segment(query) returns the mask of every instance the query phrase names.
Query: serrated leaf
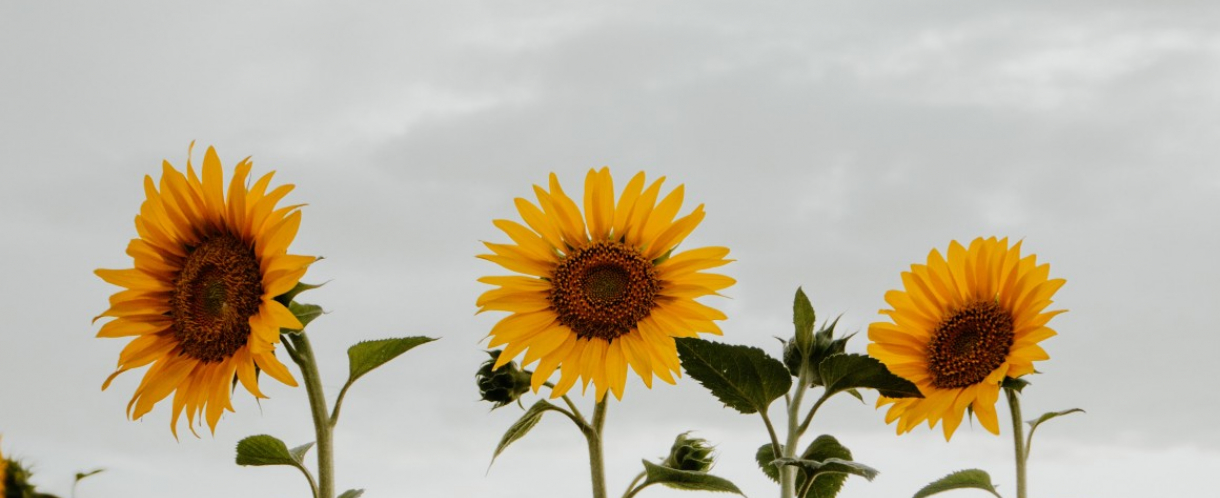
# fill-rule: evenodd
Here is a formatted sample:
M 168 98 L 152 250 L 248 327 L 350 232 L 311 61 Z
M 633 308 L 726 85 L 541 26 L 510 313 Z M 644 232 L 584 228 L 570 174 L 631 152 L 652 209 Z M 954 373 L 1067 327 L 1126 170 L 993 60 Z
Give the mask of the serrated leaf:
M 293 301 L 288 304 L 289 311 L 302 323 L 302 329 L 281 329 L 281 333 L 299 333 L 311 322 L 318 317 L 325 313 L 323 309 L 317 305 L 300 303 Z
M 301 465 L 289 451 L 285 443 L 277 438 L 269 435 L 256 435 L 242 439 L 237 445 L 236 450 L 237 454 L 236 461 L 237 465 L 248 466 L 287 465 L 295 467 Z
M 844 446 L 835 438 L 829 435 L 821 435 L 815 439 L 801 455 L 801 459 L 825 462 L 834 459 L 845 461 L 852 461 L 853 456 L 850 450 Z M 839 493 L 847 478 L 847 473 L 836 473 L 821 476 L 816 479 L 804 498 L 833 498 Z M 796 483 L 796 489 L 803 489 L 805 479 L 803 475 Z
M 839 353 L 829 356 L 820 363 L 819 370 L 826 390 L 822 397 L 828 397 L 838 392 L 850 389 L 867 388 L 876 390 L 884 396 L 896 398 L 923 397 L 918 388 L 911 382 L 893 374 L 878 360 L 864 355 Z
M 779 477 L 778 468 L 773 463 L 777 458 L 774 452 L 774 448 L 772 444 L 768 443 L 760 447 L 757 451 L 755 456 L 756 462 L 763 473 L 773 481 L 779 483 Z
M 314 446 L 314 442 L 310 442 L 288 450 L 290 455 L 291 455 L 293 459 L 300 463 L 304 463 L 304 458 L 307 452 Z
M 807 358 L 813 350 L 815 338 L 814 340 L 813 330 L 816 320 L 815 312 L 811 303 L 802 288 L 798 287 L 794 298 L 793 309 L 793 321 L 795 328 L 795 342 L 802 355 Z
M 544 399 L 540 399 L 535 403 L 509 428 L 501 439 L 492 457 L 492 463 L 509 445 L 523 437 L 541 420 L 542 416 L 546 411 L 553 410 L 559 411 L 561 409 L 550 403 Z
M 365 490 L 361 489 L 352 489 L 344 492 L 337 497 L 340 498 L 358 498 L 362 496 Z
M 1021 393 L 1026 386 L 1030 385 L 1030 382 L 1024 379 L 1020 378 L 1005 377 L 1001 384 L 1001 388 L 1012 389 L 1019 393 Z
M 767 355 L 760 349 L 746 346 L 721 344 L 694 338 L 677 338 L 676 342 L 681 364 L 691 377 L 708 389 L 724 404 L 744 414 L 748 414 L 766 410 L 770 403 L 782 396 L 791 388 L 792 381 L 788 371 L 782 362 Z
M 1085 413 L 1084 409 L 1076 408 L 1065 410 L 1045 413 L 1036 419 L 1027 421 L 1025 422 L 1030 425 L 1030 429 L 1031 433 L 1042 423 L 1054 418 L 1074 413 Z
M 418 337 L 394 338 L 368 341 L 364 341 L 350 347 L 348 351 L 349 361 L 349 384 L 353 382 L 370 371 L 392 360 L 402 354 L 417 346 L 436 340 L 432 338 L 417 336 Z
M 652 484 L 660 484 L 677 489 L 700 491 L 723 492 L 734 493 L 745 496 L 734 484 L 726 479 L 701 472 L 679 470 L 666 467 L 643 460 L 647 478 L 640 486 L 641 488 Z
M 987 491 L 998 498 L 1002 498 L 995 489 L 987 472 L 977 469 L 967 469 L 952 473 L 927 485 L 916 493 L 912 498 L 923 498 L 949 490 L 973 488 Z

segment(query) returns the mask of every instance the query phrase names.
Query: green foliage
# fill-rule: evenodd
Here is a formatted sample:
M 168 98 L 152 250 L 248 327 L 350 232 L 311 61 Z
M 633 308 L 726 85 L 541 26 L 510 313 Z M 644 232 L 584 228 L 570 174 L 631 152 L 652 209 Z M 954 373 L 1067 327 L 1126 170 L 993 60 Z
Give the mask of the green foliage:
M 714 464 L 715 455 L 713 446 L 703 438 L 689 437 L 689 431 L 678 435 L 671 447 L 669 455 L 662 463 L 663 466 L 679 470 L 703 472 L 707 472 Z
M 845 461 L 852 461 L 852 452 L 831 435 L 821 435 L 813 441 L 801 456 L 802 460 L 825 462 L 834 459 Z M 809 490 L 802 498 L 833 498 L 838 494 L 848 477 L 848 473 L 827 472 L 815 479 Z M 797 479 L 796 489 L 804 489 L 805 481 L 804 474 Z
M 314 442 L 310 442 L 288 450 L 291 457 L 298 462 L 303 462 L 306 454 L 314 445 Z
M 340 498 L 359 498 L 363 495 L 364 491 L 363 489 L 352 489 L 344 492 L 337 497 Z
M 278 301 L 283 305 L 288 306 L 296 296 L 303 292 L 321 287 L 325 284 L 307 284 L 303 282 L 299 282 L 290 290 L 274 299 Z
M 820 484 L 819 478 L 824 479 L 836 474 L 847 474 L 860 476 L 872 481 L 879 473 L 876 469 L 860 463 L 838 458 L 827 458 L 821 461 L 804 459 L 782 458 L 775 460 L 775 464 L 781 466 L 794 466 L 800 469 L 803 479 L 798 479 L 798 487 L 803 485 L 809 479 L 814 479 L 814 487 Z M 804 497 L 819 496 L 811 494 L 813 486 Z M 837 488 L 841 483 L 833 490 L 837 494 Z
M 368 372 L 392 360 L 402 354 L 417 346 L 436 340 L 435 338 L 422 337 L 395 338 L 365 341 L 356 344 L 349 348 L 348 353 L 350 370 L 348 384 L 352 383 Z
M 1032 445 L 1032 441 L 1035 430 L 1043 423 L 1049 420 L 1066 415 L 1074 413 L 1085 413 L 1084 409 L 1076 408 L 1065 410 L 1045 413 L 1036 419 L 1025 422 L 1030 425 L 1030 431 L 1026 437 L 1025 446 L 1025 450 L 1026 458 L 1028 459 L 1029 452 Z
M 1074 413 L 1085 413 L 1084 409 L 1076 408 L 1065 410 L 1045 413 L 1036 419 L 1027 421 L 1025 422 L 1031 426 L 1030 431 L 1031 435 L 1038 426 L 1044 422 L 1062 416 Z
M 103 467 L 86 472 L 79 472 L 75 474 L 74 484 L 79 482 L 84 479 L 95 475 L 105 471 Z
M 794 341 L 802 357 L 809 358 L 813 350 L 814 342 L 813 330 L 816 320 L 816 315 L 811 303 L 802 288 L 798 287 L 794 298 L 793 309 L 793 321 L 795 328 L 795 336 Z
M 1002 388 L 1014 390 L 1020 394 L 1026 386 L 1030 385 L 1030 382 L 1024 379 L 1020 378 L 1005 377 L 1001 384 Z
M 762 472 L 773 481 L 778 483 L 780 478 L 778 468 L 772 463 L 778 458 L 774 451 L 774 447 L 770 442 L 761 446 L 757 451 L 755 457 L 756 462 Z
M 479 389 L 481 399 L 493 403 L 493 409 L 499 408 L 519 399 L 531 386 L 531 375 L 520 369 L 513 360 L 503 365 L 498 369 L 493 368 L 501 353 L 499 350 L 487 351 L 491 358 L 482 364 L 476 374 L 476 383 Z
M 708 474 L 704 472 L 673 469 L 644 460 L 646 479 L 638 488 L 642 488 L 654 484 L 662 484 L 671 488 L 687 490 L 734 493 L 745 496 L 734 484 L 726 479 Z
M 492 457 L 492 463 L 509 445 L 526 435 L 541 419 L 544 413 L 551 410 L 558 411 L 562 411 L 560 408 L 550 403 L 544 399 L 540 399 L 525 412 L 507 431 L 501 439 Z
M 949 490 L 973 488 L 986 491 L 997 497 L 1001 498 L 994 486 L 988 473 L 978 469 L 968 469 L 954 472 L 931 483 L 918 491 L 912 498 L 923 498 Z
M 255 435 L 242 439 L 236 446 L 236 464 L 244 466 L 286 465 L 296 467 L 301 467 L 303 454 L 310 447 L 312 443 L 295 448 L 290 452 L 285 443 L 277 438 L 269 435 Z
M 688 374 L 702 385 L 727 406 L 745 414 L 765 411 L 771 402 L 787 393 L 793 383 L 783 363 L 767 355 L 760 349 L 746 346 L 721 344 L 694 338 L 677 338 L 676 342 L 681 364 Z
M 896 398 L 923 397 L 917 387 L 909 381 L 893 374 L 878 360 L 864 355 L 839 353 L 828 357 L 819 364 L 820 374 L 826 389 L 823 397 L 829 397 L 838 392 L 850 389 L 867 388 L 876 390 L 884 396 Z

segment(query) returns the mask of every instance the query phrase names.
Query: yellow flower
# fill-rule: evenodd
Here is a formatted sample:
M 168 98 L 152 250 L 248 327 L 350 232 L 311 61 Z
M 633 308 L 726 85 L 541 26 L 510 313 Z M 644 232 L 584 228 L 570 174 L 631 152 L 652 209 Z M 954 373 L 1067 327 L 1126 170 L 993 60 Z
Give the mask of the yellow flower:
M 126 251 L 134 260 L 134 268 L 118 270 L 100 269 L 94 272 L 105 281 L 125 288 L 111 296 L 109 309 L 96 318 L 115 317 L 101 327 L 97 337 L 135 337 L 120 353 L 117 370 L 102 385 L 103 390 L 122 372 L 151 364 L 127 406 L 128 417 L 138 419 L 173 392 L 171 429 L 177 438 L 177 421 L 184 410 L 188 415 L 188 425 L 194 433 L 195 418 L 205 419 L 213 432 L 223 410 L 233 411 L 230 398 L 235 378 L 256 397 L 263 398 L 258 386 L 259 370 L 290 386 L 297 386 L 292 374 L 273 354 L 282 328 L 299 329 L 303 326 L 276 297 L 294 288 L 316 257 L 286 254 L 300 226 L 300 205 L 275 207 L 294 186 L 285 184 L 267 192 L 274 171 L 246 187 L 251 164 L 248 158 L 238 164 L 225 196 L 222 166 L 212 147 L 206 150 L 200 180 L 188 159 L 186 176 L 165 161 L 159 186 L 147 175 L 143 184 L 146 197 L 134 222 L 139 238 L 131 240 Z
M 1050 359 L 1038 343 L 1057 334 L 1046 325 L 1052 317 L 1067 310 L 1046 311 L 1052 296 L 1066 281 L 1062 279 L 1049 279 L 1049 264 L 1037 265 L 1035 255 L 1021 256 L 1019 241 L 1010 248 L 1007 239 L 991 238 L 973 240 L 968 249 L 955 241 L 950 243 L 947 260 L 934 248 L 928 256 L 926 265 L 912 264 L 911 271 L 902 273 L 904 291 L 889 290 L 884 297 L 892 308 L 879 311 L 893 321 L 870 324 L 868 353 L 886 365 L 891 372 L 916 384 L 925 398 L 879 399 L 877 407 L 892 403 L 885 418 L 888 425 L 898 419 L 897 432 L 901 435 L 926 420 L 930 428 L 942 421 L 945 438 L 949 441 L 969 405 L 985 429 L 997 435 L 999 430 L 995 406 L 1004 377 L 1018 377 L 1034 372 L 1033 362 Z
M 701 271 L 727 264 L 728 248 L 708 247 L 674 253 L 674 249 L 705 217 L 702 204 L 686 216 L 675 219 L 683 202 L 684 187 L 680 185 L 659 201 L 663 177 L 645 188 L 644 172 L 632 177 L 616 202 L 609 168 L 598 171 L 590 170 L 586 177 L 582 216 L 578 206 L 563 191 L 554 173 L 550 175 L 549 192 L 535 185 L 537 205 L 519 197 L 514 201 L 527 226 L 505 219 L 493 222 L 509 236 L 514 244 L 484 243 L 495 254 L 478 256 L 526 276 L 491 276 L 478 281 L 495 286 L 476 301 L 480 311 L 504 311 L 512 313 L 497 323 L 489 334 L 491 347 L 506 345 L 494 368 L 499 368 L 524 351 L 523 367 L 537 361 L 530 385 L 536 393 L 557 368 L 562 371 L 551 397 L 562 396 L 581 378 L 585 390 L 592 381 L 599 403 L 608 389 L 621 399 L 629 365 L 650 388 L 653 374 L 670 384 L 680 372 L 674 337 L 694 337 L 700 332 L 722 334 L 714 320 L 725 320 L 724 313 L 695 301 L 735 284 L 731 277 Z

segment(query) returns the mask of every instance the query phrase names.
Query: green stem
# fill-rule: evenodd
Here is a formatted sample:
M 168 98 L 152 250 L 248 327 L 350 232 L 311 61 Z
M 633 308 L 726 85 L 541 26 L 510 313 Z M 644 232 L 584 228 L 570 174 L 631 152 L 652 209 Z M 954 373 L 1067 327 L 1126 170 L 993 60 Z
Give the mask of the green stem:
M 641 472 L 631 481 L 624 494 L 622 498 L 631 498 L 635 496 L 644 487 L 637 488 L 635 487 L 639 482 L 642 479 L 646 476 L 646 472 Z
M 803 431 L 800 422 L 800 408 L 805 392 L 808 388 L 808 375 L 803 367 L 796 381 L 796 390 L 788 407 L 788 430 L 786 442 L 783 448 L 783 458 L 795 458 L 801 435 Z M 781 498 L 792 498 L 796 496 L 796 480 L 798 468 L 791 466 L 786 466 L 779 469 L 781 480 Z
M 1027 457 L 1023 433 L 1023 424 L 1018 393 L 1014 390 L 1009 388 L 1004 389 L 1010 409 L 1012 419 L 1016 466 L 1017 492 L 1017 498 L 1026 498 L 1027 494 L 1026 463 Z
M 585 433 L 589 450 L 593 498 L 607 498 L 605 478 L 602 438 L 607 406 L 607 400 L 603 400 L 596 403 L 591 427 Z
M 290 356 L 299 367 L 301 372 L 310 403 L 316 434 L 316 450 L 318 466 L 318 498 L 334 498 L 334 472 L 332 427 L 325 400 L 316 360 L 305 332 L 286 334 L 291 342 Z

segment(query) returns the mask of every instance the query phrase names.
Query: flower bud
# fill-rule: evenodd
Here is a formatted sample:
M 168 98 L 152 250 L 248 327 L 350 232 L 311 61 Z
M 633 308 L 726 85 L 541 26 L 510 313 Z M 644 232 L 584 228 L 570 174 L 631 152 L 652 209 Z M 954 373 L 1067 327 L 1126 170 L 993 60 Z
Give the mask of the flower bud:
M 713 448 L 706 439 L 689 437 L 689 432 L 678 435 L 673 444 L 669 455 L 661 465 L 677 470 L 703 472 L 710 470 L 714 463 Z
M 482 400 L 491 402 L 495 404 L 495 409 L 515 401 L 530 388 L 531 375 L 519 368 L 514 361 L 503 365 L 498 369 L 493 368 L 500 355 L 501 350 L 487 351 L 491 358 L 481 365 L 476 375 L 476 380 Z

